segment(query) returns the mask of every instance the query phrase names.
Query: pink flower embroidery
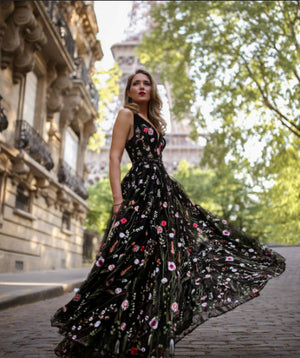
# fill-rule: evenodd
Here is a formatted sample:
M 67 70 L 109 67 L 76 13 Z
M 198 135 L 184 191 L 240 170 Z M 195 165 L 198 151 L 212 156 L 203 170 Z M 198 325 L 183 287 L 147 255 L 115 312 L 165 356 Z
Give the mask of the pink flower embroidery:
M 127 323 L 123 322 L 120 327 L 120 328 L 123 332 L 126 328 L 126 324 Z
M 155 316 L 154 319 L 153 317 L 149 323 L 150 327 L 153 329 L 157 329 L 158 325 L 158 320 Z
M 198 277 L 195 281 L 195 285 L 200 285 L 201 281 L 200 277 L 199 279 Z
M 125 310 L 129 307 L 129 301 L 128 300 L 124 300 L 121 305 L 122 310 L 126 311 Z
M 125 218 L 123 218 L 120 220 L 122 224 L 125 224 L 127 221 L 127 219 Z
M 162 233 L 163 230 L 161 226 L 158 226 L 157 229 L 157 233 Z
M 115 291 L 116 294 L 118 294 L 122 292 L 122 288 L 116 288 Z
M 114 266 L 116 265 L 112 264 L 108 266 L 109 271 L 111 271 L 116 267 Z
M 198 226 L 198 224 L 197 223 L 193 223 L 193 225 L 196 229 Z
M 152 128 L 148 128 L 148 133 L 149 135 L 153 135 L 153 133 L 154 133 Z
M 162 225 L 163 227 L 167 225 L 167 223 L 164 219 L 161 223 L 161 227 Z
M 163 205 L 163 207 L 167 208 L 168 205 L 167 202 L 164 202 Z
M 223 230 L 222 234 L 225 236 L 229 236 L 230 234 L 230 232 L 226 230 Z
M 174 271 L 176 268 L 176 266 L 174 262 L 170 262 L 169 260 L 168 265 L 168 270 L 170 271 Z
M 98 267 L 104 266 L 103 265 L 105 261 L 105 260 L 102 256 L 100 257 L 99 257 L 95 264 L 96 264 L 97 268 Z
M 135 252 L 138 252 L 140 247 L 139 245 L 135 245 L 132 250 Z
M 146 133 L 148 132 L 148 128 L 144 128 L 143 132 L 144 130 L 144 133 Z
M 177 312 L 178 310 L 178 306 L 177 302 L 173 302 L 175 303 L 172 303 L 171 308 L 173 311 L 173 312 Z
M 228 261 L 234 261 L 234 258 L 230 256 L 228 256 L 228 258 L 227 256 L 225 260 Z

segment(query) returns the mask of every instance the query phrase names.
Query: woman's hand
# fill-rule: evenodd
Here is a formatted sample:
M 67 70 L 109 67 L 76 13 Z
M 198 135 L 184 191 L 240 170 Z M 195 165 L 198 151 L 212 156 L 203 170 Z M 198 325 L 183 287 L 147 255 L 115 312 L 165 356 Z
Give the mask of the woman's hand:
M 114 203 L 113 206 L 113 216 L 116 218 L 119 212 L 121 207 L 122 201 L 121 201 L 117 203 Z

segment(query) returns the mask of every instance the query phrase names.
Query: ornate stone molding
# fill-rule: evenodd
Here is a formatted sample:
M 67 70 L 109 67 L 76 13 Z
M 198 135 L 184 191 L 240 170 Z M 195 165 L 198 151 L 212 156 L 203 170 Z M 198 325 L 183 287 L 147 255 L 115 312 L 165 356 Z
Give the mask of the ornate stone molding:
M 3 37 L 7 28 L 6 20 L 14 10 L 15 6 L 14 1 L 1 1 L 0 4 L 0 44 L 1 44 Z
M 60 123 L 60 131 L 63 132 L 72 121 L 74 118 L 76 112 L 78 112 L 83 103 L 83 100 L 79 90 L 75 88 L 73 88 L 65 94 L 64 99 L 64 106 L 62 112 L 61 110 Z
M 54 78 L 51 82 L 48 89 L 47 104 L 47 119 L 50 120 L 55 112 L 59 112 L 63 107 L 63 100 L 64 90 L 71 89 L 72 83 L 69 77 L 69 72 L 66 67 L 60 69 L 52 68 L 51 73 L 54 73 Z
M 5 153 L 1 152 L 0 153 L 0 172 L 3 173 L 8 173 L 10 172 L 12 168 L 12 164 L 10 159 Z
M 13 66 L 13 77 L 15 83 L 28 72 L 32 70 L 34 63 L 33 53 L 40 50 L 42 46 L 46 45 L 47 40 L 45 35 L 38 22 L 29 3 L 25 1 L 21 1 L 17 2 L 14 2 L 15 8 L 13 12 L 6 22 L 7 27 L 4 32 L 2 46 L 1 68 L 5 68 L 11 65 Z

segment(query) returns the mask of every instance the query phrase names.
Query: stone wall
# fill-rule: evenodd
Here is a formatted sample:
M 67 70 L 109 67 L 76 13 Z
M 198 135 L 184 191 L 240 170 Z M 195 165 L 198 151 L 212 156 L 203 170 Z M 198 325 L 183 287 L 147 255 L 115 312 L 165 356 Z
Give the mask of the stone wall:
M 94 123 L 98 115 L 98 95 L 91 79 L 95 61 L 100 60 L 103 56 L 100 44 L 96 38 L 98 27 L 92 3 L 83 1 L 0 1 L 0 66 L 0 107 L 8 121 L 8 127 L 0 126 L 0 272 L 8 272 L 78 267 L 82 265 L 84 221 L 88 208 L 86 201 L 87 193 L 85 182 L 87 177 L 86 154 L 88 140 L 95 130 Z

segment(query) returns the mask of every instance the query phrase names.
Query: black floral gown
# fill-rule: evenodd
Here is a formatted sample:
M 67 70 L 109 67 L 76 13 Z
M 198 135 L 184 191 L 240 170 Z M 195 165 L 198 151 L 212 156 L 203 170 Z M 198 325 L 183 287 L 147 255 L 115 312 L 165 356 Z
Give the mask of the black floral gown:
M 57 346 L 55 352 L 58 356 L 76 358 L 136 356 L 154 358 L 173 356 L 175 342 L 211 317 L 220 315 L 257 296 L 268 280 L 281 274 L 285 268 L 285 261 L 283 257 L 262 245 L 255 239 L 240 231 L 225 220 L 215 216 L 190 200 L 178 183 L 169 176 L 164 167 L 161 154 L 166 144 L 164 137 L 158 134 L 152 125 L 137 114 L 134 114 L 134 135 L 125 145 L 133 165 L 122 182 L 123 202 L 117 218 L 109 223 L 104 243 L 86 280 L 71 301 L 57 311 L 50 321 L 65 337 Z

